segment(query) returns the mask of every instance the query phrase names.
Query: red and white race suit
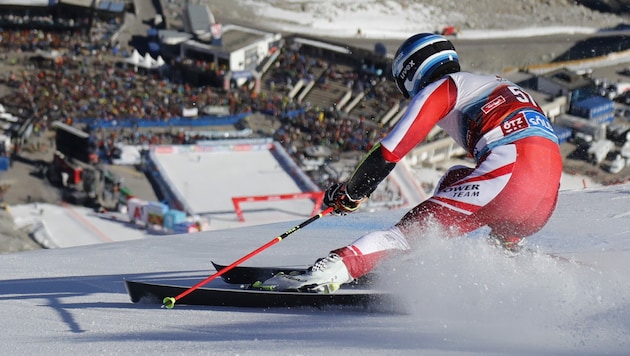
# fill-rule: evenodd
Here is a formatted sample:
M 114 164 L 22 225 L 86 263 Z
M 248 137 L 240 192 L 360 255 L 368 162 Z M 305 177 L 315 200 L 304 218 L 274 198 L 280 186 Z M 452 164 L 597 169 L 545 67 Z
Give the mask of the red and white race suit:
M 394 128 L 380 143 L 381 154 L 387 162 L 397 162 L 424 140 L 431 129 L 437 124 L 476 159 L 476 168 L 457 166 L 448 171 L 442 179 L 433 196 L 412 209 L 392 228 L 366 234 L 348 246 L 334 251 L 342 256 L 352 276 L 356 278 L 370 271 L 388 251 L 410 249 L 408 237 L 421 235 L 422 231 L 435 222 L 448 229 L 450 236 L 462 235 L 484 226 L 490 227 L 494 235 L 502 239 L 517 241 L 538 231 L 546 224 L 556 206 L 562 167 L 562 160 L 556 135 L 540 107 L 527 92 L 515 84 L 499 77 L 460 72 L 449 75 L 429 85 L 412 98 L 406 111 Z

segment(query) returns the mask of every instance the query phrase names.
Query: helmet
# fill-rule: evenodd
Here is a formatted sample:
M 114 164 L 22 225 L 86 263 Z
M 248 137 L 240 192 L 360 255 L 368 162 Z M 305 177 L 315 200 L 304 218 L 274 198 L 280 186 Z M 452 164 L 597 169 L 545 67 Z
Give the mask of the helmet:
M 445 75 L 450 73 L 459 72 L 460 68 L 458 56 L 452 43 L 444 37 L 440 35 L 428 33 L 421 33 L 413 36 L 404 41 L 397 51 L 392 66 L 392 73 L 397 86 L 401 93 L 407 98 L 412 97 L 427 85 Z

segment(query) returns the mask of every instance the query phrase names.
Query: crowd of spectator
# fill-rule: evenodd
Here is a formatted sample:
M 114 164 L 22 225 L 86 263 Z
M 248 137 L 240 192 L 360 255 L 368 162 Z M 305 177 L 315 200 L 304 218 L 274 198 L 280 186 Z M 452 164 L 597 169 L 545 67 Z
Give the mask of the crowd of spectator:
M 336 160 L 340 153 L 351 151 L 366 151 L 382 135 L 383 129 L 366 115 L 350 116 L 335 109 L 334 105 L 314 106 L 309 102 L 301 103 L 288 96 L 288 90 L 300 79 L 310 81 L 325 78 L 323 84 L 327 81 L 337 81 L 353 91 L 366 90 L 372 99 L 381 100 L 379 92 L 385 95 L 386 91 L 374 89 L 377 82 L 376 76 L 351 72 L 350 67 L 340 70 L 338 65 L 324 59 L 307 56 L 287 47 L 281 48 L 277 61 L 265 77 L 267 87 L 257 94 L 245 85 L 225 89 L 206 85 L 196 86 L 186 83 L 179 67 L 171 66 L 157 70 L 142 70 L 126 64 L 123 56 L 114 54 L 115 45 L 105 38 L 93 38 L 81 32 L 52 32 L 44 30 L 3 30 L 0 39 L 0 46 L 4 51 L 0 83 L 14 89 L 0 100 L 1 104 L 15 112 L 36 118 L 37 130 L 47 130 L 56 119 L 71 124 L 93 119 L 109 121 L 130 120 L 166 121 L 183 115 L 183 109 L 196 107 L 201 111 L 206 105 L 228 107 L 231 114 L 260 112 L 270 116 L 280 125 L 273 135 L 299 162 L 308 147 L 323 145 L 331 148 L 334 153 L 329 159 Z M 179 128 L 167 126 L 163 129 L 93 129 L 91 133 L 100 147 L 110 154 L 116 143 L 143 145 L 152 144 L 185 144 L 209 138 L 202 134 L 196 135 Z M 42 56 L 41 51 L 56 51 L 57 56 Z M 196 63 L 187 61 L 188 67 Z
M 7 26 L 18 27 L 24 26 L 41 28 L 44 27 L 59 27 L 70 28 L 84 26 L 89 22 L 89 16 L 76 16 L 72 17 L 54 16 L 47 11 L 42 11 L 8 10 L 4 10 L 0 15 L 0 25 L 3 27 Z
M 67 34 L 50 33 L 42 30 L 32 31 L 3 31 L 4 37 L 0 45 L 9 50 L 18 48 L 27 55 L 15 56 L 22 66 L 5 72 L 0 78 L 0 82 L 16 90 L 2 99 L 5 105 L 32 112 L 33 116 L 40 119 L 44 127 L 52 121 L 59 120 L 71 123 L 87 119 L 96 119 L 109 121 L 132 119 L 167 121 L 174 117 L 181 117 L 184 108 L 210 106 L 228 106 L 231 114 L 258 111 L 273 115 L 282 120 L 282 128 L 277 135 L 287 143 L 302 140 L 309 143 L 328 144 L 342 150 L 364 149 L 376 135 L 377 125 L 368 125 L 362 120 L 346 118 L 330 108 L 315 107 L 307 108 L 288 98 L 284 90 L 271 90 L 255 95 L 245 87 L 235 87 L 226 91 L 221 88 L 206 86 L 192 86 L 182 81 L 176 70 L 139 70 L 124 63 L 123 58 L 111 56 L 111 45 L 93 43 L 92 48 L 87 54 L 80 51 L 89 40 L 84 37 Z M 332 77 L 336 67 L 322 60 L 308 59 L 291 50 L 278 58 L 283 73 L 293 75 L 286 80 L 293 83 L 303 77 L 314 81 L 313 65 L 319 67 Z M 57 50 L 62 55 L 54 58 L 43 58 L 27 54 L 38 49 Z M 303 109 L 299 116 L 284 118 L 285 113 Z M 356 82 L 356 77 L 346 75 L 341 79 Z

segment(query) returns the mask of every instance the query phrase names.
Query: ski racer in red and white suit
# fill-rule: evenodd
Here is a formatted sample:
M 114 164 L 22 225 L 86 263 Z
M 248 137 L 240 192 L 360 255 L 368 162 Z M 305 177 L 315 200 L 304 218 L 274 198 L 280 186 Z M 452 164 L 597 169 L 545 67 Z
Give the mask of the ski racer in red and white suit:
M 415 207 L 390 229 L 368 233 L 347 246 L 331 252 L 340 256 L 351 277 L 358 278 L 371 270 L 389 251 L 410 249 L 410 238 L 420 236 L 432 224 L 438 223 L 452 236 L 462 235 L 488 225 L 492 235 L 503 247 L 513 251 L 519 250 L 521 239 L 538 231 L 547 223 L 556 205 L 562 170 L 562 160 L 556 135 L 540 107 L 525 90 L 513 83 L 499 77 L 460 72 L 458 56 L 451 42 L 440 36 L 431 34 L 419 34 L 409 38 L 399 49 L 393 65 L 394 80 L 405 97 L 411 98 L 408 108 L 391 132 L 367 154 L 347 182 L 334 184 L 326 192 L 325 203 L 341 213 L 355 211 L 363 199 L 369 196 L 402 158 L 425 139 L 431 129 L 437 125 L 443 129 L 475 158 L 476 166 L 472 168 L 459 166 L 451 168 L 442 179 L 433 196 Z
M 403 116 L 392 130 L 366 154 L 349 179 L 332 185 L 325 193 L 324 203 L 340 214 L 356 211 L 362 201 L 370 195 L 404 156 L 425 139 L 432 128 L 439 125 L 476 160 L 475 168 L 456 166 L 449 170 L 436 188 L 434 195 L 409 211 L 391 228 L 366 234 L 347 246 L 333 251 L 327 256 L 316 261 L 306 274 L 275 276 L 262 284 L 265 288 L 283 290 L 308 290 L 328 293 L 370 271 L 384 256 L 393 251 L 410 249 L 414 239 L 437 227 L 449 236 L 460 236 L 484 226 L 490 227 L 492 239 L 506 249 L 516 252 L 522 239 L 538 231 L 545 225 L 555 208 L 562 169 L 562 161 L 556 136 L 541 108 L 525 90 L 513 83 L 499 77 L 461 72 L 457 53 L 452 43 L 441 35 L 422 33 L 409 37 L 398 50 L 392 64 L 392 76 L 399 90 L 410 102 Z
M 341 256 L 352 277 L 356 278 L 370 271 L 389 250 L 405 250 L 410 248 L 407 237 L 416 236 L 432 222 L 437 222 L 455 235 L 468 233 L 484 226 L 490 227 L 494 235 L 509 248 L 514 247 L 521 239 L 538 231 L 545 225 L 555 208 L 562 169 L 562 161 L 556 135 L 540 107 L 528 93 L 513 83 L 498 77 L 459 72 L 451 74 L 429 85 L 413 97 L 405 113 L 390 133 L 372 149 L 347 183 L 346 189 L 351 198 L 357 182 L 369 182 L 356 175 L 369 176 L 375 167 L 384 166 L 387 173 L 393 169 L 393 164 L 399 161 L 423 140 L 434 126 L 438 125 L 475 158 L 476 168 L 455 166 L 443 177 L 433 196 L 412 209 L 394 226 L 388 230 L 371 232 L 361 237 L 350 245 L 334 251 Z M 380 160 L 385 164 L 376 163 L 373 167 L 366 166 Z M 380 182 L 386 172 L 375 178 Z M 371 188 L 376 186 L 372 182 L 367 184 Z

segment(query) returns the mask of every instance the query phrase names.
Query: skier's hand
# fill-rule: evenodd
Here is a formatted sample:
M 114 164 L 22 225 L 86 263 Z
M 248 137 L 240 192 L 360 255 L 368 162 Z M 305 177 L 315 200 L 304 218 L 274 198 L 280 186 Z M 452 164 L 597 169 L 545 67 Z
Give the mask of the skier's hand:
M 336 183 L 329 187 L 325 193 L 324 200 L 324 204 L 329 207 L 333 207 L 336 214 L 344 215 L 348 213 L 356 211 L 358 209 L 362 199 L 356 200 L 352 199 L 346 192 L 346 185 L 343 183 Z

